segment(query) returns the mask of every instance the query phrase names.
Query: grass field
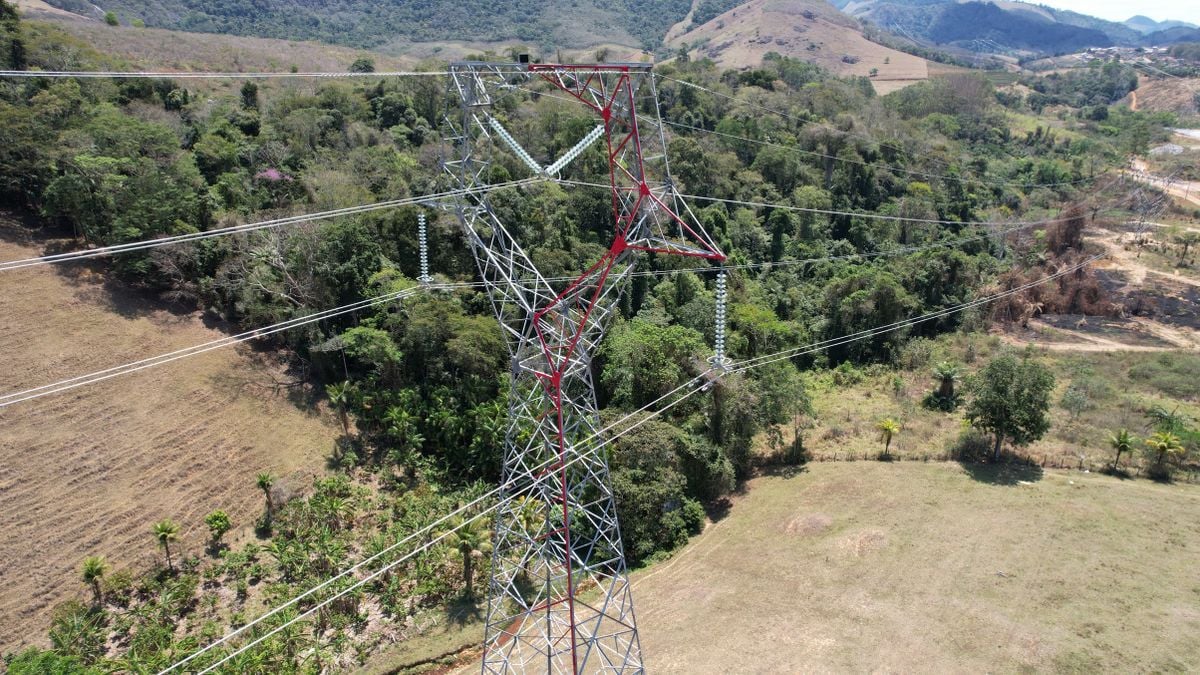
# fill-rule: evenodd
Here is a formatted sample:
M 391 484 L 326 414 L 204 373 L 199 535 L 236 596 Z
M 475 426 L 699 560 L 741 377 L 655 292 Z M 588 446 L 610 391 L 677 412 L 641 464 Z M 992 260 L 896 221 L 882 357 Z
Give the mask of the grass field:
M 339 429 L 331 415 L 315 415 L 272 393 L 275 378 L 284 378 L 278 367 L 246 351 L 222 350 L 0 410 L 0 505 L 5 532 L 0 551 L 0 653 L 28 643 L 44 644 L 50 609 L 64 599 L 87 594 L 77 575 L 80 561 L 89 554 L 104 554 L 115 567 L 142 571 L 161 558 L 149 530 L 153 522 L 169 516 L 182 525 L 180 554 L 200 554 L 207 534 L 202 516 L 216 508 L 228 510 L 235 525 L 232 537 L 247 537 L 264 501 L 254 482 L 257 471 L 272 471 L 292 488 L 304 488 L 322 467 Z M 176 314 L 150 301 L 102 282 L 103 276 L 84 266 L 5 271 L 0 278 L 0 348 L 4 355 L 0 391 L 7 393 L 216 339 L 227 334 L 207 325 L 195 314 Z M 41 254 L 42 248 L 25 238 L 9 216 L 0 212 L 0 260 L 12 260 Z
M 635 574 L 635 599 L 647 667 L 658 673 L 890 672 L 1179 672 L 1200 670 L 1200 584 L 1195 565 L 1200 539 L 1200 488 L 1063 472 L 999 475 L 988 469 L 938 463 L 817 463 L 792 476 L 756 478 L 727 514 L 669 561 Z
M 1046 437 L 1021 450 L 1021 454 L 1046 464 L 1076 466 L 1082 454 L 1085 465 L 1097 470 L 1112 458 L 1106 439 L 1117 427 L 1126 426 L 1136 435 L 1142 435 L 1146 419 L 1141 412 L 1156 403 L 1200 420 L 1200 400 L 1191 385 L 1200 374 L 1200 353 L 1187 350 L 1151 351 L 1079 351 L 1054 349 L 1055 343 L 1038 334 L 1034 354 L 1053 370 L 1057 381 L 1051 408 L 1052 426 Z M 849 386 L 835 384 L 829 373 L 814 378 L 810 393 L 815 409 L 815 427 L 807 431 L 805 447 L 817 459 L 873 458 L 883 450 L 875 425 L 886 416 L 901 422 L 902 429 L 892 442 L 891 453 L 904 459 L 944 459 L 951 453 L 963 430 L 961 409 L 954 413 L 933 412 L 920 405 L 924 396 L 935 387 L 929 366 L 907 371 L 885 371 L 866 375 L 862 381 Z M 993 336 L 956 336 L 935 344 L 930 364 L 944 359 L 963 363 L 968 350 L 975 352 L 975 363 L 966 364 L 967 374 L 980 368 L 989 358 L 1007 349 L 1020 353 L 1022 348 Z M 1074 418 L 1058 404 L 1064 391 L 1073 383 L 1087 388 L 1092 406 Z M 1079 342 L 1074 330 L 1054 331 L 1052 338 Z M 759 444 L 763 452 L 769 452 L 765 435 Z M 790 440 L 790 429 L 783 429 L 785 440 Z

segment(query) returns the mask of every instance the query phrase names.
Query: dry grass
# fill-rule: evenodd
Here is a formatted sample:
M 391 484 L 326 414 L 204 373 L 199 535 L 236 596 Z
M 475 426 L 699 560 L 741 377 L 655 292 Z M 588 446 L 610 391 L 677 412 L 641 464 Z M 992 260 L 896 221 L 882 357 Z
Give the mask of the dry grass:
M 1195 576 L 1195 548 L 1200 540 L 1200 488 L 1054 472 L 1020 476 L 1024 484 L 979 469 L 974 476 L 956 464 L 815 463 L 797 476 L 756 478 L 727 515 L 667 562 L 634 575 L 635 593 L 642 644 L 648 666 L 658 673 L 895 672 L 1003 672 L 1026 671 L 1099 672 L 1183 671 L 1200 669 L 1194 638 L 1200 631 L 1200 589 Z M 797 521 L 822 525 L 792 528 Z
M 757 67 L 766 53 L 773 52 L 818 64 L 839 75 L 866 75 L 877 68 L 876 88 L 884 93 L 927 78 L 929 74 L 926 60 L 869 41 L 861 34 L 856 22 L 822 1 L 784 2 L 780 0 L 752 0 L 684 34 L 673 37 L 670 43 L 674 48 L 686 43 L 693 47 L 692 54 L 698 58 L 711 58 L 724 68 Z M 856 63 L 848 63 L 842 59 L 847 56 L 857 59 Z
M 1053 329 L 1049 341 L 1025 333 L 1014 336 L 1022 345 L 1037 338 L 1034 354 L 1054 371 L 1057 383 L 1051 406 L 1051 429 L 1044 438 L 1019 451 L 1024 457 L 1052 466 L 1078 466 L 1082 454 L 1084 466 L 1099 470 L 1112 458 L 1106 439 L 1118 427 L 1127 427 L 1140 437 L 1147 421 L 1142 412 L 1157 404 L 1200 420 L 1200 396 L 1186 396 L 1186 375 L 1174 373 L 1186 365 L 1188 372 L 1200 369 L 1200 353 L 1190 350 L 1134 351 L 1136 347 L 1117 350 L 1078 351 L 1055 349 L 1066 339 L 1071 346 L 1081 342 L 1072 330 Z M 807 432 L 805 446 L 813 458 L 820 460 L 872 459 L 884 450 L 875 424 L 889 416 L 902 424 L 902 431 L 892 440 L 891 453 L 901 459 L 949 459 L 964 428 L 961 408 L 955 413 L 932 412 L 921 405 L 922 398 L 936 386 L 929 372 L 934 361 L 947 360 L 963 363 L 969 348 L 977 355 L 966 371 L 974 372 L 1002 350 L 1018 350 L 1022 347 L 996 337 L 956 336 L 939 341 L 930 366 L 908 371 L 888 371 L 866 376 L 861 383 L 848 386 L 835 384 L 828 373 L 814 379 L 810 392 L 815 408 L 816 427 Z M 1092 406 L 1074 419 L 1059 403 L 1063 393 L 1073 382 L 1088 388 Z M 758 445 L 763 454 L 769 453 L 765 434 Z M 790 440 L 790 429 L 783 429 L 784 440 Z
M 154 28 L 115 27 L 53 8 L 40 0 L 16 0 L 26 18 L 50 23 L 85 41 L 93 49 L 128 62 L 130 67 L 158 71 L 212 71 L 231 72 L 286 71 L 293 66 L 302 71 L 345 71 L 355 59 L 365 56 L 374 59 L 378 70 L 397 70 L 412 66 L 412 59 L 401 59 L 363 50 L 312 42 L 174 31 Z
M 1197 90 L 1198 79 L 1154 78 L 1139 74 L 1139 86 L 1132 94 L 1120 102 L 1131 106 L 1136 99 L 1136 110 L 1151 112 L 1167 111 L 1185 115 L 1194 115 L 1200 112 L 1197 107 L 1194 95 Z
M 144 568 L 160 559 L 149 525 L 167 516 L 182 524 L 181 553 L 200 554 L 206 533 L 202 516 L 217 507 L 229 511 L 237 529 L 229 536 L 245 538 L 262 508 L 262 496 L 254 484 L 257 471 L 271 471 L 292 487 L 304 487 L 321 468 L 338 430 L 335 420 L 272 395 L 273 378 L 282 377 L 278 367 L 253 354 L 230 349 L 218 351 L 0 410 L 0 509 L 5 534 L 0 549 L 0 653 L 29 643 L 44 643 L 50 608 L 65 599 L 86 594 L 76 569 L 84 556 L 103 553 L 115 567 Z M 0 391 L 14 391 L 215 339 L 226 333 L 206 326 L 195 314 L 175 314 L 147 300 L 105 285 L 88 267 L 5 271 L 0 278 L 0 349 L 5 354 Z M 42 248 L 25 239 L 10 217 L 0 213 L 0 259 L 9 260 L 40 254 Z

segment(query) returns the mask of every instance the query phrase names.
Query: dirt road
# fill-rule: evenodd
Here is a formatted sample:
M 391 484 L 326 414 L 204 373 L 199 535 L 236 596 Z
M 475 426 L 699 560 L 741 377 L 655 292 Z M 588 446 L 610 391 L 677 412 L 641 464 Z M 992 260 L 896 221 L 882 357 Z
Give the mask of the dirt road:
M 1132 170 L 1124 174 L 1138 181 L 1164 190 L 1169 194 L 1191 204 L 1200 205 L 1200 182 L 1181 180 L 1177 179 L 1169 181 L 1164 177 L 1149 173 L 1147 164 L 1144 160 L 1134 159 L 1132 163 Z

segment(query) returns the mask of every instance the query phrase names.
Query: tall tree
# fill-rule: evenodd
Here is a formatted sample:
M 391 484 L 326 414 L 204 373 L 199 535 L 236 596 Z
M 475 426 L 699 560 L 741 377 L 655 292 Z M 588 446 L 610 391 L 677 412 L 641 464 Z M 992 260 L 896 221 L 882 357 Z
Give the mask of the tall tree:
M 1112 465 L 1113 472 L 1118 469 L 1120 457 L 1124 454 L 1132 454 L 1132 452 L 1135 440 L 1127 429 L 1121 429 L 1110 437 L 1109 441 L 1110 446 L 1117 452 Z
M 884 457 L 890 457 L 890 444 L 894 436 L 900 432 L 901 427 L 893 418 L 887 418 L 882 420 L 877 424 L 877 428 L 881 433 L 881 441 L 885 443 Z
M 103 556 L 89 556 L 84 559 L 81 570 L 81 574 L 83 581 L 91 587 L 94 598 L 94 604 L 99 607 L 102 603 L 102 596 L 101 581 L 109 568 Z
M 154 536 L 158 543 L 164 550 L 168 565 L 169 571 L 174 571 L 172 558 L 170 548 L 171 543 L 178 540 L 179 525 L 170 519 L 165 519 L 154 524 L 152 530 Z
M 257 475 L 256 480 L 256 485 L 264 494 L 265 504 L 264 525 L 265 529 L 270 530 L 273 517 L 273 503 L 271 494 L 271 490 L 275 482 L 275 478 L 268 472 L 262 472 Z
M 1165 478 L 1169 477 L 1169 468 L 1167 464 L 1168 460 L 1182 454 L 1184 449 L 1180 437 L 1168 431 L 1158 431 L 1144 441 L 1153 459 L 1153 476 Z
M 335 383 L 327 385 L 326 390 L 330 403 L 334 406 L 346 436 L 350 436 L 347 408 L 353 388 L 353 386 L 348 379 L 340 383 Z
M 1050 427 L 1048 415 L 1050 394 L 1054 386 L 1054 377 L 1046 367 L 1026 356 L 1020 360 L 1008 353 L 989 362 L 974 380 L 971 387 L 973 398 L 966 411 L 966 419 L 975 427 L 993 435 L 994 439 L 993 461 L 999 461 L 1002 443 L 1007 439 L 1018 445 L 1025 445 L 1041 438 Z
M 466 595 L 470 598 L 474 596 L 473 583 L 475 566 L 479 560 L 492 551 L 491 533 L 487 526 L 484 518 L 476 517 L 472 520 L 457 516 L 447 521 L 447 528 L 439 536 L 444 535 L 445 544 L 460 553 L 462 557 L 464 586 Z

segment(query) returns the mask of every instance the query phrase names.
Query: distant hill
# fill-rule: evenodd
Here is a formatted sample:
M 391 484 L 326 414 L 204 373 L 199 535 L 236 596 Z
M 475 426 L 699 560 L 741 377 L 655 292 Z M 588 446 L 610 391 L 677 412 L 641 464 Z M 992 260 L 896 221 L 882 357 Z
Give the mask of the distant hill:
M 612 43 L 651 49 L 659 47 L 668 29 L 689 14 L 692 0 L 549 0 L 536 4 L 511 1 L 489 2 L 478 0 L 100 0 L 47 0 L 51 5 L 91 17 L 96 10 L 116 12 L 123 22 L 140 19 L 150 26 L 191 31 L 303 40 L 310 39 L 362 48 L 384 48 L 398 43 L 443 41 L 522 42 L 540 48 L 582 47 Z
M 1148 17 L 1140 15 L 1135 15 L 1122 23 L 1144 35 L 1145 35 L 1173 28 L 1196 28 L 1197 26 L 1186 22 L 1171 20 L 1161 21 L 1156 21 Z
M 692 58 L 708 58 L 727 68 L 745 68 L 758 66 L 764 55 L 772 52 L 817 64 L 839 75 L 857 75 L 870 77 L 877 90 L 885 92 L 929 77 L 929 64 L 924 59 L 866 40 L 858 22 L 822 0 L 752 0 L 713 17 L 699 25 L 692 25 L 687 32 L 672 37 L 668 46 L 675 48 L 687 45 Z
M 952 44 L 970 48 L 972 42 L 980 42 L 1038 51 L 1071 52 L 1090 47 L 1114 45 L 1112 38 L 1100 30 L 1071 25 L 1052 20 L 1030 11 L 1001 9 L 993 3 L 970 2 L 949 4 L 939 13 L 929 26 L 927 34 L 936 44 Z
M 1200 28 L 1181 26 L 1174 27 L 1148 34 L 1145 38 L 1147 44 L 1160 45 L 1172 45 L 1181 43 L 1200 42 Z
M 1074 51 L 1088 47 L 1170 44 L 1186 37 L 1169 31 L 1190 30 L 1189 25 L 1178 21 L 1156 22 L 1145 17 L 1135 17 L 1124 23 L 1108 21 L 1084 14 L 1041 5 L 1007 0 L 829 0 L 836 6 L 853 16 L 870 22 L 897 35 L 919 42 L 958 47 L 975 51 L 1053 54 Z

